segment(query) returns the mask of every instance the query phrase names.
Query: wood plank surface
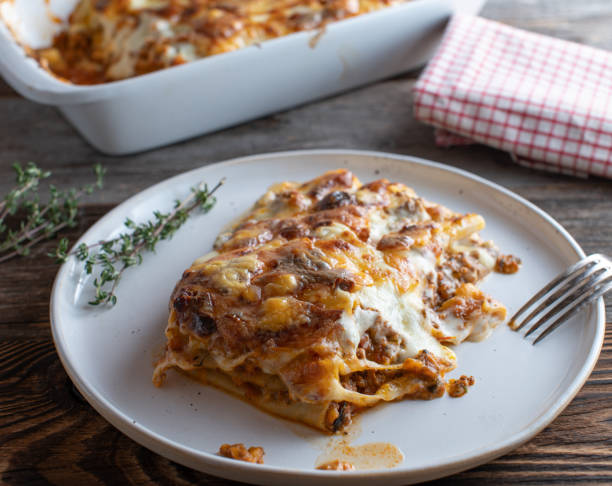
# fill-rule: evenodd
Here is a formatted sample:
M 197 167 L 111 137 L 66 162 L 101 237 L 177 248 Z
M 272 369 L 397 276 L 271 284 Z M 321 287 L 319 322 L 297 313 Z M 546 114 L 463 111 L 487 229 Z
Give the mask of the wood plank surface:
M 432 130 L 411 118 L 411 91 L 416 72 L 166 148 L 127 157 L 105 157 L 88 146 L 54 109 L 24 100 L 0 81 L 0 194 L 4 194 L 12 185 L 11 163 L 32 161 L 53 172 L 57 186 L 78 185 L 91 181 L 91 165 L 100 161 L 107 169 L 106 188 L 83 203 L 80 224 L 65 234 L 74 240 L 111 208 L 142 189 L 177 173 L 227 158 L 256 153 L 306 148 L 349 148 L 388 151 L 432 159 L 474 172 L 513 190 L 544 209 L 567 228 L 587 253 L 601 252 L 612 254 L 612 181 L 597 178 L 583 179 L 533 171 L 514 165 L 507 154 L 481 146 L 442 149 L 434 146 Z M 156 455 L 124 436 L 97 414 L 75 391 L 54 350 L 49 329 L 48 303 L 57 265 L 45 256 L 55 242 L 42 244 L 29 259 L 14 260 L 0 266 L 0 485 L 96 485 L 133 484 L 222 485 L 237 484 L 197 472 Z M 509 454 L 490 463 L 431 484 L 442 485 L 508 484 L 612 484 L 612 329 L 608 326 L 604 348 L 592 376 L 567 409 L 537 437 Z M 482 15 L 531 30 L 612 49 L 612 2 L 605 0 L 490 0 Z M 612 321 L 612 297 L 606 298 L 608 322 Z

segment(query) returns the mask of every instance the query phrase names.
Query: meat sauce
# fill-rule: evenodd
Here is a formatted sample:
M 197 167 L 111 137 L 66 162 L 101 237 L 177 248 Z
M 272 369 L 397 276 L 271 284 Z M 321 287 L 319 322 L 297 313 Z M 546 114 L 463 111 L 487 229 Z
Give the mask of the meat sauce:
M 473 376 L 460 375 L 462 376 L 458 379 L 450 379 L 446 385 L 449 396 L 456 398 L 460 397 L 466 394 L 469 388 L 475 384 L 475 380 Z
M 247 449 L 243 443 L 232 444 L 225 444 L 221 445 L 218 453 L 223 457 L 252 463 L 263 464 L 264 462 L 263 458 L 265 453 L 263 447 L 250 447 Z

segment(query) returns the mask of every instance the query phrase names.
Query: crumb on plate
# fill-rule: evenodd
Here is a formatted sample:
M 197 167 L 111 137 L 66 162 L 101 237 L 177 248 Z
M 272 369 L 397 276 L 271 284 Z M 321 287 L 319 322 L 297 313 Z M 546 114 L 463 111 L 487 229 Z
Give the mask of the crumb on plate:
M 496 261 L 495 267 L 495 271 L 499 273 L 508 274 L 512 274 L 518 272 L 521 262 L 520 258 L 513 255 L 507 254 L 509 255 L 499 255 Z
M 474 376 L 469 376 L 463 375 L 458 379 L 450 379 L 447 384 L 447 392 L 451 397 L 456 398 L 460 397 L 466 394 L 468 390 L 468 387 L 474 385 L 475 381 Z
M 322 470 L 333 470 L 342 471 L 355 470 L 355 466 L 351 463 L 346 461 L 339 460 L 336 460 L 323 464 L 317 467 L 317 469 Z
M 247 449 L 242 443 L 232 444 L 222 444 L 219 449 L 219 454 L 224 457 L 242 461 L 260 464 L 263 464 L 263 457 L 265 453 L 263 447 L 250 447 Z

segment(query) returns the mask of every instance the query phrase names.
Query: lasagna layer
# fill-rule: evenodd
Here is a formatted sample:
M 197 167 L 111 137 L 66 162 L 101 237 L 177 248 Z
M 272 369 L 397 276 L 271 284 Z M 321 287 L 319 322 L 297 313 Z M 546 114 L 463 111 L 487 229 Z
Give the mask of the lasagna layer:
M 456 357 L 448 345 L 485 338 L 507 315 L 504 307 L 475 287 L 504 258 L 492 243 L 481 240 L 477 232 L 485 226 L 481 216 L 474 214 L 459 214 L 418 197 L 409 187 L 383 179 L 363 185 L 347 170 L 334 170 L 304 184 L 286 182 L 273 186 L 231 230 L 218 236 L 214 251 L 195 261 L 175 287 L 170 303 L 166 353 L 157 365 L 153 380 L 161 386 L 168 368 L 176 368 L 199 380 L 220 387 L 269 412 L 333 433 L 349 423 L 351 415 L 384 401 L 437 398 L 445 393 L 444 375 L 456 366 Z
M 299 31 L 320 29 L 330 22 L 359 15 L 408 0 L 81 0 L 71 16 L 66 29 L 56 36 L 51 47 L 33 51 L 41 65 L 59 77 L 76 84 L 94 84 L 123 79 L 181 64 L 205 57 L 238 49 Z

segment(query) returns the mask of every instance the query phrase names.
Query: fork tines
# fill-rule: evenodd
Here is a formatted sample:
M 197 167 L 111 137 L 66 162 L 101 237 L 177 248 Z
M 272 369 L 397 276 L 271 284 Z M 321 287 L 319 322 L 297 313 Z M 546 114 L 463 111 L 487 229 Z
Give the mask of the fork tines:
M 544 287 L 522 307 L 514 315 L 510 320 L 509 324 L 511 328 L 517 331 L 539 318 L 525 333 L 525 337 L 530 335 L 544 324 L 549 324 L 532 343 L 537 343 L 571 317 L 586 304 L 598 298 L 612 288 L 612 263 L 609 258 L 601 254 L 594 254 L 574 264 Z M 534 309 L 523 319 L 518 319 L 530 309 Z

